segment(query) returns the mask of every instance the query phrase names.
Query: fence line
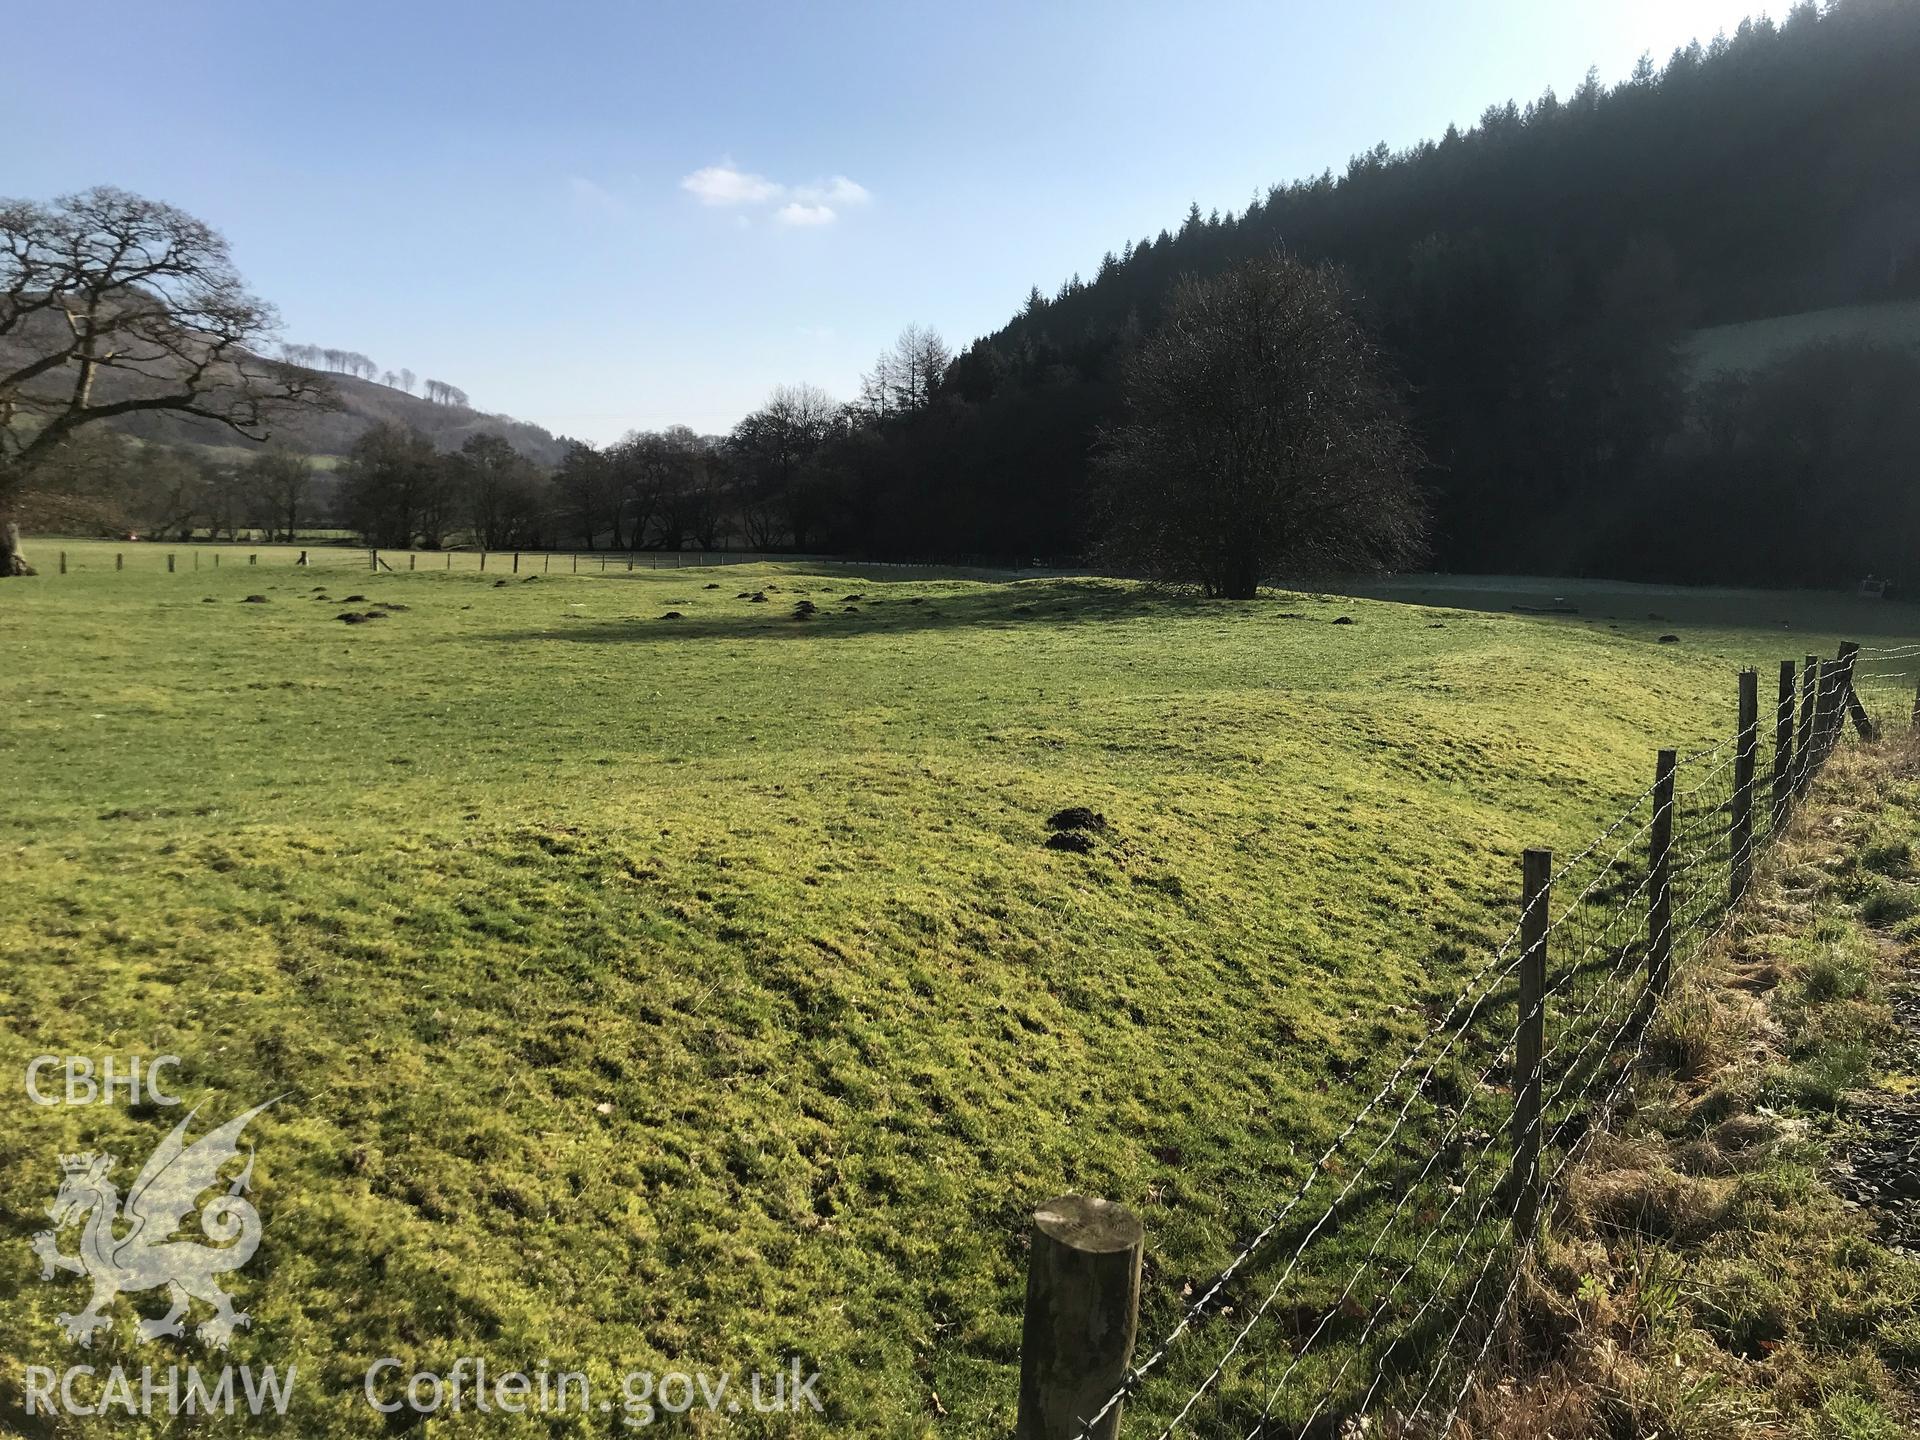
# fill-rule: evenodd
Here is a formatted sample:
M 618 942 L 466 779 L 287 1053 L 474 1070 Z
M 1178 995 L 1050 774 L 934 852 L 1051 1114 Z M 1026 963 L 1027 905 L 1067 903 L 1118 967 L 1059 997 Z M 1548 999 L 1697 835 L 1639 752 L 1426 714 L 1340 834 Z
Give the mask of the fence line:
M 502 577 L 560 573 L 590 575 L 702 569 L 761 563 L 841 566 L 869 570 L 960 572 L 1015 576 L 1066 575 L 1084 572 L 982 561 L 897 561 L 833 555 L 722 549 L 491 550 L 468 545 L 435 549 L 375 548 L 326 542 L 164 541 L 71 540 L 64 549 L 51 542 L 33 543 L 35 556 L 54 555 L 52 566 L 42 565 L 40 575 L 113 571 L 184 573 L 235 565 L 330 571 L 487 573 Z
M 1529 851 L 1519 918 L 1453 998 L 1207 1286 L 1179 1307 L 1165 1333 L 1115 1379 L 1110 1348 L 1102 1352 L 1105 1380 L 1092 1388 L 1056 1353 L 1046 1375 L 1023 1374 L 1017 1434 L 1030 1440 L 1112 1440 L 1135 1412 L 1155 1440 L 1235 1426 L 1248 1436 L 1307 1433 L 1323 1421 L 1445 1436 L 1458 1417 L 1509 1309 L 1540 1216 L 1629 1090 L 1672 975 L 1695 960 L 1735 916 L 1754 864 L 1791 820 L 1849 728 L 1865 739 L 1920 720 L 1920 644 L 1845 646 L 1832 658 L 1781 662 L 1773 724 L 1763 721 L 1755 671 L 1740 672 L 1728 736 L 1686 755 L 1660 751 L 1652 782 L 1570 859 Z M 1407 1180 L 1378 1170 L 1395 1145 L 1412 1151 Z M 1045 1322 L 1048 1298 L 1036 1279 L 1028 1288 L 1028 1325 Z M 1273 1332 L 1275 1313 L 1304 1315 L 1292 1337 Z M 1295 1213 L 1314 1218 L 1282 1247 L 1275 1243 Z M 1133 1335 L 1137 1313 L 1099 1317 Z M 1076 1386 L 1080 1404 L 1066 1405 L 1047 1386 Z M 1233 1321 L 1204 1354 L 1194 1350 L 1230 1314 Z M 1242 1300 L 1238 1289 L 1258 1274 L 1258 1291 Z M 1396 1299 L 1411 1280 L 1419 1306 Z
M 397 572 L 434 571 L 512 575 L 566 573 L 631 573 L 644 570 L 702 569 L 750 563 L 783 562 L 813 558 L 754 551 L 702 550 L 571 551 L 567 550 L 485 550 L 464 546 L 434 550 L 272 542 L 135 542 L 89 541 L 54 550 L 56 575 L 104 570 L 185 573 L 226 565 L 300 570 Z

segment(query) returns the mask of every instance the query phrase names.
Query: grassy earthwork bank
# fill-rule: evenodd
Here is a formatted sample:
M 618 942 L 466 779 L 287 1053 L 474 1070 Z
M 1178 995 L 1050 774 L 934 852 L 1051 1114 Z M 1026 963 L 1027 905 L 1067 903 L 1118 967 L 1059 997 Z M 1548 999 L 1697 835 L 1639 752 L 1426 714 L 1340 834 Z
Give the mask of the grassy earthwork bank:
M 626 574 L 304 571 L 277 560 L 114 571 L 115 545 L 66 542 L 74 569 L 0 586 L 0 1078 L 39 1054 L 179 1054 L 178 1090 L 219 1119 L 285 1092 L 250 1131 L 266 1243 L 232 1288 L 255 1322 L 233 1342 L 235 1363 L 299 1365 L 298 1433 L 370 1434 L 361 1376 L 380 1355 L 434 1370 L 479 1354 L 494 1368 L 773 1370 L 792 1356 L 823 1372 L 821 1433 L 1003 1435 L 1011 1431 L 1028 1211 L 1050 1195 L 1084 1189 L 1137 1207 L 1148 1224 L 1148 1331 L 1218 1267 L 1422 1026 L 1421 1002 L 1449 989 L 1511 923 L 1520 848 L 1581 843 L 1648 783 L 1654 746 L 1715 740 L 1732 727 L 1735 668 L 1920 629 L 1910 608 L 1779 594 L 1739 600 L 1587 587 L 1569 614 L 1525 615 L 1469 590 L 1394 600 L 1277 593 L 1248 604 L 1177 600 L 1101 579 L 981 581 L 895 570 L 757 565 Z M 198 1359 L 191 1342 L 135 1347 L 127 1320 L 78 1353 L 54 1322 L 85 1299 L 77 1278 L 42 1284 L 31 1249 L 67 1151 L 112 1149 L 123 1186 L 179 1112 L 32 1107 L 18 1094 L 0 1149 L 0 1410 L 17 1423 L 23 1366 Z M 497 1414 L 437 1418 L 435 1434 L 609 1433 L 606 1415 L 515 1421 Z M 1074 805 L 1103 815 L 1089 854 L 1047 848 L 1049 814 Z M 61 1421 L 27 1433 L 106 1433 L 107 1421 Z M 44 572 L 62 541 L 30 546 Z

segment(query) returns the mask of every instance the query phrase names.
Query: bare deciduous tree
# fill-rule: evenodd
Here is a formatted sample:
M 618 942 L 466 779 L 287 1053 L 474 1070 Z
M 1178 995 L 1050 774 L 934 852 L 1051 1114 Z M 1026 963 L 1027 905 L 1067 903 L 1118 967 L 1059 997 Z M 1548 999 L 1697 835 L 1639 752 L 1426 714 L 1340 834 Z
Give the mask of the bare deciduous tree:
M 766 406 L 741 420 L 726 440 L 739 488 L 740 518 L 750 547 L 772 550 L 789 543 L 802 550 L 807 546 L 816 519 L 812 491 L 803 478 L 804 467 L 833 431 L 842 408 L 829 394 L 813 385 L 776 387 Z
M 105 186 L 45 203 L 0 200 L 0 576 L 22 571 L 12 510 L 33 472 L 82 426 L 142 412 L 170 412 L 208 419 L 252 439 L 265 439 L 274 414 L 287 405 L 331 402 L 330 393 L 309 376 L 262 355 L 278 322 L 273 309 L 246 290 L 223 238 L 204 223 L 173 207 Z
M 610 508 L 618 522 L 617 508 L 606 497 L 617 489 L 611 450 L 603 452 L 585 441 L 567 440 L 563 459 L 554 476 L 554 486 L 564 519 L 589 550 L 594 549 L 600 523 Z
M 342 473 L 342 501 L 346 522 L 370 544 L 384 548 L 406 548 L 418 541 L 428 548 L 438 548 L 447 532 L 452 506 L 451 467 L 446 456 L 438 455 L 427 438 L 402 426 L 383 421 L 369 428 L 356 441 Z
M 1165 580 L 1201 586 L 1208 594 L 1251 599 L 1260 583 L 1285 577 L 1379 569 L 1404 563 L 1422 550 L 1424 509 L 1411 478 L 1418 457 L 1372 344 L 1347 312 L 1335 272 L 1276 254 L 1176 287 L 1161 327 L 1130 360 L 1126 371 L 1129 420 L 1106 435 L 1101 462 L 1103 543 L 1109 556 Z
M 310 519 L 310 495 L 314 472 L 308 457 L 280 446 L 272 446 L 253 458 L 247 476 L 257 523 L 265 531 L 268 541 L 277 537 L 290 542 L 297 538 L 299 527 Z
M 953 357 L 937 331 L 911 323 L 900 332 L 892 347 L 877 358 L 874 370 L 861 377 L 861 406 L 876 418 L 890 414 L 909 413 L 926 407 L 931 401 Z
M 626 548 L 637 549 L 656 543 L 662 549 L 680 550 L 693 524 L 685 498 L 703 448 L 697 436 L 687 427 L 675 426 L 664 432 L 631 431 L 607 451 L 613 482 L 610 488 L 614 546 L 619 549 L 624 526 Z
M 470 438 L 458 454 L 448 458 L 475 540 L 486 550 L 538 545 L 546 512 L 546 488 L 539 468 L 516 452 L 508 442 L 497 435 L 477 435 Z
M 931 403 L 951 361 L 951 353 L 938 332 L 929 327 L 910 324 L 898 336 L 893 349 L 891 369 L 893 376 L 895 408 L 904 411 L 920 410 Z
M 676 551 L 684 548 L 689 537 L 705 548 L 712 548 L 718 517 L 718 507 L 707 445 L 686 426 L 672 426 L 662 432 L 634 436 L 638 479 L 653 510 L 653 527 L 659 548 Z

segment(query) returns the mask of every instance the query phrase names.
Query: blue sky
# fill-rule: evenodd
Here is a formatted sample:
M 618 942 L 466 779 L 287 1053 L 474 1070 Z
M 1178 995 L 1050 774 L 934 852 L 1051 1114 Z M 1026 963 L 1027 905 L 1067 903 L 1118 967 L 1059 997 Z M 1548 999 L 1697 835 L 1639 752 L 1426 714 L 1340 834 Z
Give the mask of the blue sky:
M 675 422 L 722 432 L 778 383 L 808 380 L 846 398 L 877 351 L 909 320 L 936 326 L 956 348 L 1005 321 L 1036 282 L 1049 293 L 1074 270 L 1091 276 L 1105 250 L 1176 225 L 1189 204 L 1236 209 L 1270 183 L 1333 168 L 1382 139 L 1397 147 L 1472 120 L 1490 103 L 1573 89 L 1590 64 L 1617 81 L 1638 57 L 1734 28 L 1752 0 L 1349 0 L 1349 4 L 1121 3 L 656 4 L 617 0 L 174 3 L 92 4 L 81 36 L 66 5 L 21 6 L 7 22 L 15 65 L 0 96 L 0 194 L 39 198 L 107 182 L 176 203 L 224 229 L 252 286 L 282 309 L 288 338 L 346 348 L 464 387 L 478 404 L 598 441 Z

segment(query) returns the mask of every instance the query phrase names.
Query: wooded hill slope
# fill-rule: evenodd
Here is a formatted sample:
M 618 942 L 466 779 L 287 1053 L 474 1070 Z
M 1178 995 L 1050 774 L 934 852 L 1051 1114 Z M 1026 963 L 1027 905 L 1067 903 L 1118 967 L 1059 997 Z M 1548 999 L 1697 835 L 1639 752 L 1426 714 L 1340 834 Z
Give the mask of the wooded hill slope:
M 503 415 L 489 414 L 463 406 L 435 403 L 390 386 L 342 374 L 325 374 L 341 400 L 338 410 L 298 412 L 284 417 L 273 426 L 273 440 L 302 453 L 319 456 L 345 456 L 360 435 L 379 422 L 399 423 L 427 436 L 440 451 L 454 452 L 475 435 L 498 435 L 523 455 L 543 465 L 558 465 L 565 445 L 544 428 Z M 139 415 L 118 422 L 123 431 L 142 439 L 178 444 L 247 445 L 243 439 L 217 425 L 179 416 Z
M 1434 508 L 1433 562 L 1450 569 L 1648 573 L 1646 531 L 1666 525 L 1665 497 L 1713 487 L 1762 420 L 1735 394 L 1691 395 L 1683 339 L 1697 328 L 1920 295 L 1920 10 L 1906 0 L 1838 0 L 1684 49 L 1609 89 L 1591 78 L 1570 96 L 1490 106 L 1475 127 L 1395 153 L 1381 145 L 1333 173 L 1275 188 L 1241 214 L 1189 214 L 1178 230 L 1126 245 L 1048 298 L 1035 289 L 1022 312 L 955 361 L 941 407 L 895 425 L 887 460 L 868 459 L 868 515 L 849 517 L 854 547 L 1071 555 L 1089 542 L 1088 461 L 1101 428 L 1120 414 L 1119 365 L 1134 337 L 1152 329 L 1178 277 L 1207 274 L 1274 247 L 1343 267 L 1353 299 L 1405 383 Z M 1878 470 L 1830 448 L 1794 461 L 1806 473 L 1857 470 L 1861 513 L 1886 515 Z M 1834 578 L 1880 563 L 1874 555 L 1830 553 L 1789 579 Z M 1688 570 L 1700 545 L 1666 546 L 1654 572 L 1671 579 L 1737 578 Z M 1837 514 L 1803 512 L 1777 517 L 1783 534 L 1839 527 Z M 1809 365 L 1789 389 L 1848 370 Z M 1790 474 L 1773 487 L 1796 497 L 1807 489 Z M 1863 415 L 1855 433 L 1891 433 Z
M 279 414 L 271 427 L 271 441 L 310 456 L 344 457 L 361 434 L 379 422 L 397 423 L 426 435 L 440 451 L 455 451 L 476 434 L 499 435 L 526 457 L 544 465 L 557 465 L 565 450 L 564 443 L 542 428 L 505 415 L 487 414 L 459 404 L 434 403 L 394 387 L 354 376 L 295 365 L 287 367 L 330 386 L 339 401 L 334 408 L 297 408 Z M 261 447 L 218 422 L 165 412 L 136 412 L 104 422 L 111 430 L 149 442 L 253 450 Z M 101 367 L 93 381 L 96 397 L 106 402 L 153 391 L 160 369 L 143 366 L 131 368 Z M 30 319 L 17 335 L 0 339 L 0 362 L 52 352 L 58 343 L 44 328 L 62 323 L 47 315 Z M 61 371 L 36 383 L 58 387 L 72 371 Z

